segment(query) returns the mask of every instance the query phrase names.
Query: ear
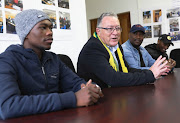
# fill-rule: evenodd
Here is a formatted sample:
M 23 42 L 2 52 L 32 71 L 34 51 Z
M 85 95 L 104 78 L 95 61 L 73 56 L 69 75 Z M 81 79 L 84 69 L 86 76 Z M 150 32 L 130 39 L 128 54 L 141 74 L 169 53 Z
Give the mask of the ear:
M 130 35 L 130 31 L 128 34 L 128 37 L 130 37 L 131 33 Z
M 99 36 L 100 30 L 99 28 L 96 28 L 96 32 Z

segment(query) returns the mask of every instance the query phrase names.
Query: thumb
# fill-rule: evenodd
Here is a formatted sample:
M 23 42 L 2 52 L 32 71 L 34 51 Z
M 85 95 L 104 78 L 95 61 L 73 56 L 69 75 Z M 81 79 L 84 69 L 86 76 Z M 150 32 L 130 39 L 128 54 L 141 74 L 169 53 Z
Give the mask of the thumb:
M 87 86 L 92 83 L 92 82 L 91 78 L 86 84 L 86 86 Z
M 86 86 L 83 82 L 81 85 L 81 89 L 85 88 Z

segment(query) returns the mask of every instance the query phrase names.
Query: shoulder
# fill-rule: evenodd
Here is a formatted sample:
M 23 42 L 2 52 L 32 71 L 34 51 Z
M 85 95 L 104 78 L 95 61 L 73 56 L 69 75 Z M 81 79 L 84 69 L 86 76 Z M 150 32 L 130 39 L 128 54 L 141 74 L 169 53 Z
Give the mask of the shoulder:
M 105 48 L 101 42 L 96 38 L 92 36 L 87 42 L 82 49 L 81 52 L 82 53 L 87 52 L 85 53 L 90 52 L 88 53 L 93 52 L 107 52 Z
M 153 44 L 146 45 L 145 48 L 146 49 L 154 49 L 155 48 L 157 44 L 153 43 Z

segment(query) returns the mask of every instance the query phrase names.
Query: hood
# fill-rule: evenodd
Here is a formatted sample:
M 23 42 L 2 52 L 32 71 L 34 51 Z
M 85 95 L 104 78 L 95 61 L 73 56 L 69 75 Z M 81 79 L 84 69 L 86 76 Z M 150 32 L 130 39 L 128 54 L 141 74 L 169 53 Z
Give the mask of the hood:
M 157 44 L 155 43 L 151 44 L 150 44 L 144 47 L 147 48 L 145 47 L 157 50 L 156 47 Z
M 6 50 L 6 52 L 10 52 L 8 51 L 13 52 L 19 54 L 29 59 L 37 58 L 37 57 L 36 53 L 31 49 L 26 49 L 22 46 L 24 45 L 16 44 L 18 45 L 10 45 Z M 33 56 L 35 56 L 36 54 L 36 57 Z

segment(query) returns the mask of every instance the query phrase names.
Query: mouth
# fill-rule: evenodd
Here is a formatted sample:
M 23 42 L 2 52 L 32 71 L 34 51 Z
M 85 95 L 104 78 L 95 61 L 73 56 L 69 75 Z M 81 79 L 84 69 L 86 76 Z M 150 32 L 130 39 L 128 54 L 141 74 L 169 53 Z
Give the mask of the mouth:
M 53 38 L 47 38 L 43 40 L 46 42 L 52 43 L 53 42 Z
M 113 40 L 118 40 L 118 38 L 114 37 L 116 38 L 110 38 Z

